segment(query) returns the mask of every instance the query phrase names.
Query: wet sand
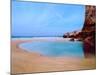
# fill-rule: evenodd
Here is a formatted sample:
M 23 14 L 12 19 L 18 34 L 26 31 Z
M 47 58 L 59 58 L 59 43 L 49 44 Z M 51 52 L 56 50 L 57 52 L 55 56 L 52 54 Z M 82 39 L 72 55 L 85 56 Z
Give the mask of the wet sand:
M 94 56 L 91 56 L 87 58 L 80 59 L 80 58 L 64 57 L 50 57 L 44 56 L 40 54 L 32 52 L 29 52 L 24 50 L 20 48 L 19 49 L 19 44 L 26 42 L 37 41 L 33 39 L 29 40 L 29 39 L 24 40 L 20 39 L 22 40 L 12 40 L 11 43 L 11 51 L 12 55 L 11 56 L 11 73 L 13 74 L 26 73 L 30 73 L 45 72 L 60 71 L 79 70 L 91 69 L 95 69 L 96 67 L 96 61 Z

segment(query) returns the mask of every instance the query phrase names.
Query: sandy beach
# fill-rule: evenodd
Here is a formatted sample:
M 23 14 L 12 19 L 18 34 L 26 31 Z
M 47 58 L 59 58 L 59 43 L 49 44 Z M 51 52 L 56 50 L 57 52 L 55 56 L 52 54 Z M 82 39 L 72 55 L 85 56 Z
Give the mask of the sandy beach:
M 20 44 L 25 42 L 29 42 L 36 41 L 36 38 L 35 40 L 33 39 L 28 39 L 24 40 L 20 39 L 21 40 L 12 40 L 11 43 L 11 54 L 12 52 L 11 59 L 11 73 L 13 74 L 26 73 L 30 73 L 45 72 L 59 71 L 63 71 L 76 70 L 82 70 L 91 69 L 95 69 L 96 67 L 96 60 L 94 56 L 93 56 L 86 58 L 81 59 L 81 58 L 64 57 L 47 57 L 37 53 L 31 52 L 29 52 L 20 48 L 19 45 Z

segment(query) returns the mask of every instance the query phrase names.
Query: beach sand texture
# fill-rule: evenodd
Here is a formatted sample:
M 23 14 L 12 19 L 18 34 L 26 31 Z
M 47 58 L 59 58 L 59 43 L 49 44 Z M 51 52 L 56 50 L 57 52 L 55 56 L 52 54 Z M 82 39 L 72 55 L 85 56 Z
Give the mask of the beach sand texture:
M 62 71 L 77 70 L 82 70 L 91 69 L 95 69 L 96 67 L 96 60 L 94 56 L 93 56 L 86 58 L 82 59 L 78 58 L 64 57 L 47 57 L 37 53 L 31 52 L 26 51 L 20 48 L 19 47 L 18 45 L 25 42 L 29 42 L 34 41 L 34 39 L 28 40 L 30 39 L 24 40 L 20 39 L 22 40 L 12 40 L 11 43 L 11 54 L 12 52 L 11 59 L 11 74 L 27 73 L 31 73 L 42 72 L 47 72 L 58 71 Z

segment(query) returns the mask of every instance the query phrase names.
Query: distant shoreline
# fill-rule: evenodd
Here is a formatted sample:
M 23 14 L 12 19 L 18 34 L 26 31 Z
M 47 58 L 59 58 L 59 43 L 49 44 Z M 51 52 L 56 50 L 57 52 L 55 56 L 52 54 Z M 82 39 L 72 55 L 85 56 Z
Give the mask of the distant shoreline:
M 26 38 L 31 37 L 29 38 L 38 37 L 64 37 L 62 36 L 11 36 L 11 38 L 19 38 L 23 37 Z
M 26 37 L 28 38 L 24 37 L 26 38 L 22 37 L 18 38 L 20 37 L 16 38 L 18 37 L 15 38 L 14 36 L 13 38 L 10 39 L 13 40 L 26 40 L 30 39 L 33 40 L 33 39 L 37 41 L 41 41 L 39 40 L 43 41 L 41 40 L 46 41 L 52 41 L 50 40 L 55 41 L 71 41 L 72 38 L 68 38 L 58 37 Z M 74 41 L 78 41 L 78 39 L 74 39 Z

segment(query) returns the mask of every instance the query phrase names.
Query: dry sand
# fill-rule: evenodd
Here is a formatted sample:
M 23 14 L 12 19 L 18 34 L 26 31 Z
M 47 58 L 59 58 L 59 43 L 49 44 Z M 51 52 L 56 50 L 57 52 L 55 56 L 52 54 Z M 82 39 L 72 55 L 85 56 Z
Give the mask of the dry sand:
M 19 47 L 18 45 L 25 42 L 30 42 L 35 40 L 30 39 L 32 40 L 28 40 L 28 39 L 26 40 L 12 40 L 11 43 L 11 54 L 12 52 L 11 59 L 11 72 L 12 74 L 27 73 L 31 73 L 42 72 L 46 72 L 59 71 L 63 71 L 76 70 L 80 70 L 91 69 L 95 69 L 96 67 L 96 61 L 94 56 L 87 58 L 82 59 L 78 58 L 64 57 L 57 57 L 59 58 L 53 57 L 47 57 L 37 53 L 28 52 L 20 48 Z

